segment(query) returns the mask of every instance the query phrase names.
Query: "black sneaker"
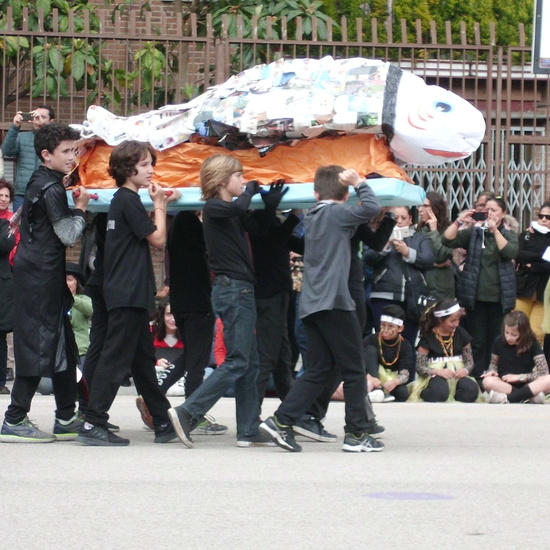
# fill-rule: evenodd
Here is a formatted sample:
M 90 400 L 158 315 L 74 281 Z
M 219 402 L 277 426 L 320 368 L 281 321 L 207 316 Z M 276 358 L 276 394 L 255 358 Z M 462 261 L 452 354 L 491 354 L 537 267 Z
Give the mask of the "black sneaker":
M 107 430 L 108 430 L 111 432 L 115 433 L 120 431 L 120 427 L 109 422 L 107 422 L 106 425 Z
M 161 426 L 155 427 L 155 434 L 154 443 L 167 443 L 179 438 L 173 426 L 170 422 L 165 422 Z
M 177 435 L 184 445 L 192 449 L 194 446 L 190 433 L 197 423 L 190 414 L 180 406 L 168 409 L 168 414 Z
M 383 433 L 385 431 L 385 427 L 379 424 L 374 420 L 367 423 L 366 432 L 367 434 L 371 435 L 375 435 Z
M 260 433 L 270 440 L 276 443 L 279 447 L 292 452 L 301 452 L 302 449 L 300 445 L 296 443 L 293 430 L 291 426 L 281 425 L 277 420 L 275 416 L 271 416 L 261 423 L 259 427 Z
M 367 433 L 356 435 L 352 433 L 346 433 L 342 450 L 346 452 L 380 452 L 384 450 L 384 444 L 379 440 L 373 438 Z
M 62 441 L 74 441 L 77 437 L 84 423 L 84 422 L 76 413 L 71 420 L 67 423 L 63 422 L 56 418 L 54 423 L 53 432 L 57 440 Z
M 322 423 L 313 416 L 304 416 L 297 421 L 292 427 L 295 433 L 316 441 L 323 442 L 337 442 L 337 436 L 326 431 Z
M 104 427 L 100 426 L 93 426 L 89 429 L 87 429 L 84 423 L 75 441 L 80 445 L 95 446 L 128 446 L 131 440 L 122 438 L 109 431 Z

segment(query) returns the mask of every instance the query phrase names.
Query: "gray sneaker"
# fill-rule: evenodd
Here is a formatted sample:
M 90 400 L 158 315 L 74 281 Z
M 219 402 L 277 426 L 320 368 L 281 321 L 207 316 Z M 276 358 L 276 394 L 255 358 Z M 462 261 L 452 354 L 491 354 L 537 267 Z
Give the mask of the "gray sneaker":
M 225 434 L 228 430 L 228 426 L 221 425 L 216 423 L 214 418 L 209 415 L 205 415 L 191 431 L 195 435 L 221 435 Z
M 49 443 L 55 441 L 56 437 L 52 434 L 47 433 L 42 431 L 26 417 L 23 421 L 17 424 L 13 425 L 5 421 L 2 426 L 0 433 L 0 441 L 8 443 Z
M 262 435 L 263 434 L 258 433 L 257 435 L 248 436 L 244 436 L 238 439 L 236 444 L 239 448 L 262 447 L 273 447 L 277 445 L 274 442 Z
M 358 436 L 352 433 L 346 433 L 342 450 L 346 452 L 380 452 L 384 450 L 384 444 L 379 440 L 375 439 L 366 433 L 361 434 Z
M 85 421 L 75 414 L 71 420 L 67 423 L 63 422 L 56 418 L 53 429 L 53 433 L 57 440 L 64 441 L 74 441 L 77 437 L 84 422 Z
M 305 416 L 301 418 L 292 426 L 295 433 L 310 439 L 321 442 L 337 442 L 337 436 L 326 431 L 322 423 L 313 416 Z

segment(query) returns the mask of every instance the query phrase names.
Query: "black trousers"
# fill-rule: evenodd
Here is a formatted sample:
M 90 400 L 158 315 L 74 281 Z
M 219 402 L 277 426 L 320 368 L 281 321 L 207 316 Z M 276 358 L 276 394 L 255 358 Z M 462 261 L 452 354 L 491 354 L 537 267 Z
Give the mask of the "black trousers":
M 96 368 L 104 346 L 107 334 L 108 314 L 103 294 L 102 287 L 89 285 L 86 289 L 86 293 L 92 300 L 93 311 L 91 320 L 90 339 L 88 350 L 83 365 L 83 377 L 89 390 L 92 384 Z M 79 395 L 79 409 L 84 415 L 88 407 L 89 391 L 84 395 Z
M 159 384 L 164 393 L 186 373 L 185 390 L 186 399 L 190 397 L 203 381 L 206 367 L 210 364 L 210 358 L 212 349 L 215 321 L 215 316 L 213 311 L 207 312 L 197 312 L 183 313 L 175 315 L 175 320 L 184 348 L 183 352 L 174 362 L 174 368 L 169 371 L 166 377 L 161 380 Z
M 280 423 L 292 425 L 306 412 L 334 378 L 335 372 L 339 370 L 344 381 L 346 433 L 361 433 L 366 431 L 367 423 L 365 404 L 366 392 L 366 376 L 364 366 L 363 350 L 361 345 L 362 333 L 355 311 L 331 310 L 314 313 L 303 319 L 308 345 L 307 362 L 302 376 L 296 380 L 286 398 L 275 413 Z
M 12 424 L 20 423 L 27 415 L 31 408 L 31 403 L 40 382 L 41 376 L 31 377 L 16 376 L 11 394 L 11 402 L 5 414 L 5 420 Z M 69 369 L 55 374 L 52 378 L 53 390 L 56 403 L 56 408 L 55 417 L 61 420 L 70 420 L 74 415 L 77 388 L 76 379 L 76 366 Z
M 465 327 L 472 338 L 471 342 L 474 362 L 474 366 L 471 376 L 479 380 L 482 373 L 486 371 L 490 364 L 492 347 L 495 340 L 501 333 L 504 314 L 500 303 L 494 302 L 476 301 L 474 310 L 468 310 L 465 319 Z
M 256 336 L 260 366 L 257 379 L 258 394 L 261 407 L 270 376 L 272 374 L 278 397 L 283 401 L 294 381 L 292 373 L 292 354 L 288 332 L 288 312 L 290 292 L 280 292 L 269 298 L 256 299 L 257 320 L 256 325 Z
M 152 416 L 156 426 L 169 422 L 167 414 L 170 404 L 158 384 L 155 369 L 156 360 L 151 332 L 149 326 L 149 315 L 146 309 L 136 308 L 117 308 L 109 311 L 106 337 L 104 347 L 96 367 L 89 390 L 89 399 L 85 420 L 91 424 L 105 426 L 109 418 L 108 412 L 126 374 L 130 369 L 137 388 L 144 400 Z

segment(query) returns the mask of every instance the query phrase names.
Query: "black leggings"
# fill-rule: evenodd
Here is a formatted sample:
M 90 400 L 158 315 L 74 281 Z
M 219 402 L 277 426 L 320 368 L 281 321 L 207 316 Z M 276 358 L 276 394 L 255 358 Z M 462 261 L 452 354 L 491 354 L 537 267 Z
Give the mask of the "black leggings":
M 426 402 L 445 402 L 449 397 L 449 385 L 446 379 L 439 376 L 432 377 L 428 385 L 420 394 L 421 399 Z M 463 378 L 458 381 L 455 396 L 455 400 L 469 403 L 474 402 L 477 398 L 479 390 L 477 383 L 469 378 Z

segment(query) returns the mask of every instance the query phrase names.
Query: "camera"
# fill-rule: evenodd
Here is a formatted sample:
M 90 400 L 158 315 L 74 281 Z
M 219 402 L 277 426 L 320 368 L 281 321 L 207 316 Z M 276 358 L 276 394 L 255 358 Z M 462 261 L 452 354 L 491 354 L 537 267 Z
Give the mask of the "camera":
M 409 227 L 405 226 L 406 227 L 394 227 L 390 240 L 402 240 L 405 238 L 410 236 L 410 231 Z
M 487 218 L 488 217 L 487 212 L 483 212 L 483 211 L 478 212 L 476 211 L 471 216 L 473 220 L 478 221 L 485 221 Z
M 31 113 L 22 113 L 22 118 L 24 122 L 30 122 L 33 118 L 33 114 Z

